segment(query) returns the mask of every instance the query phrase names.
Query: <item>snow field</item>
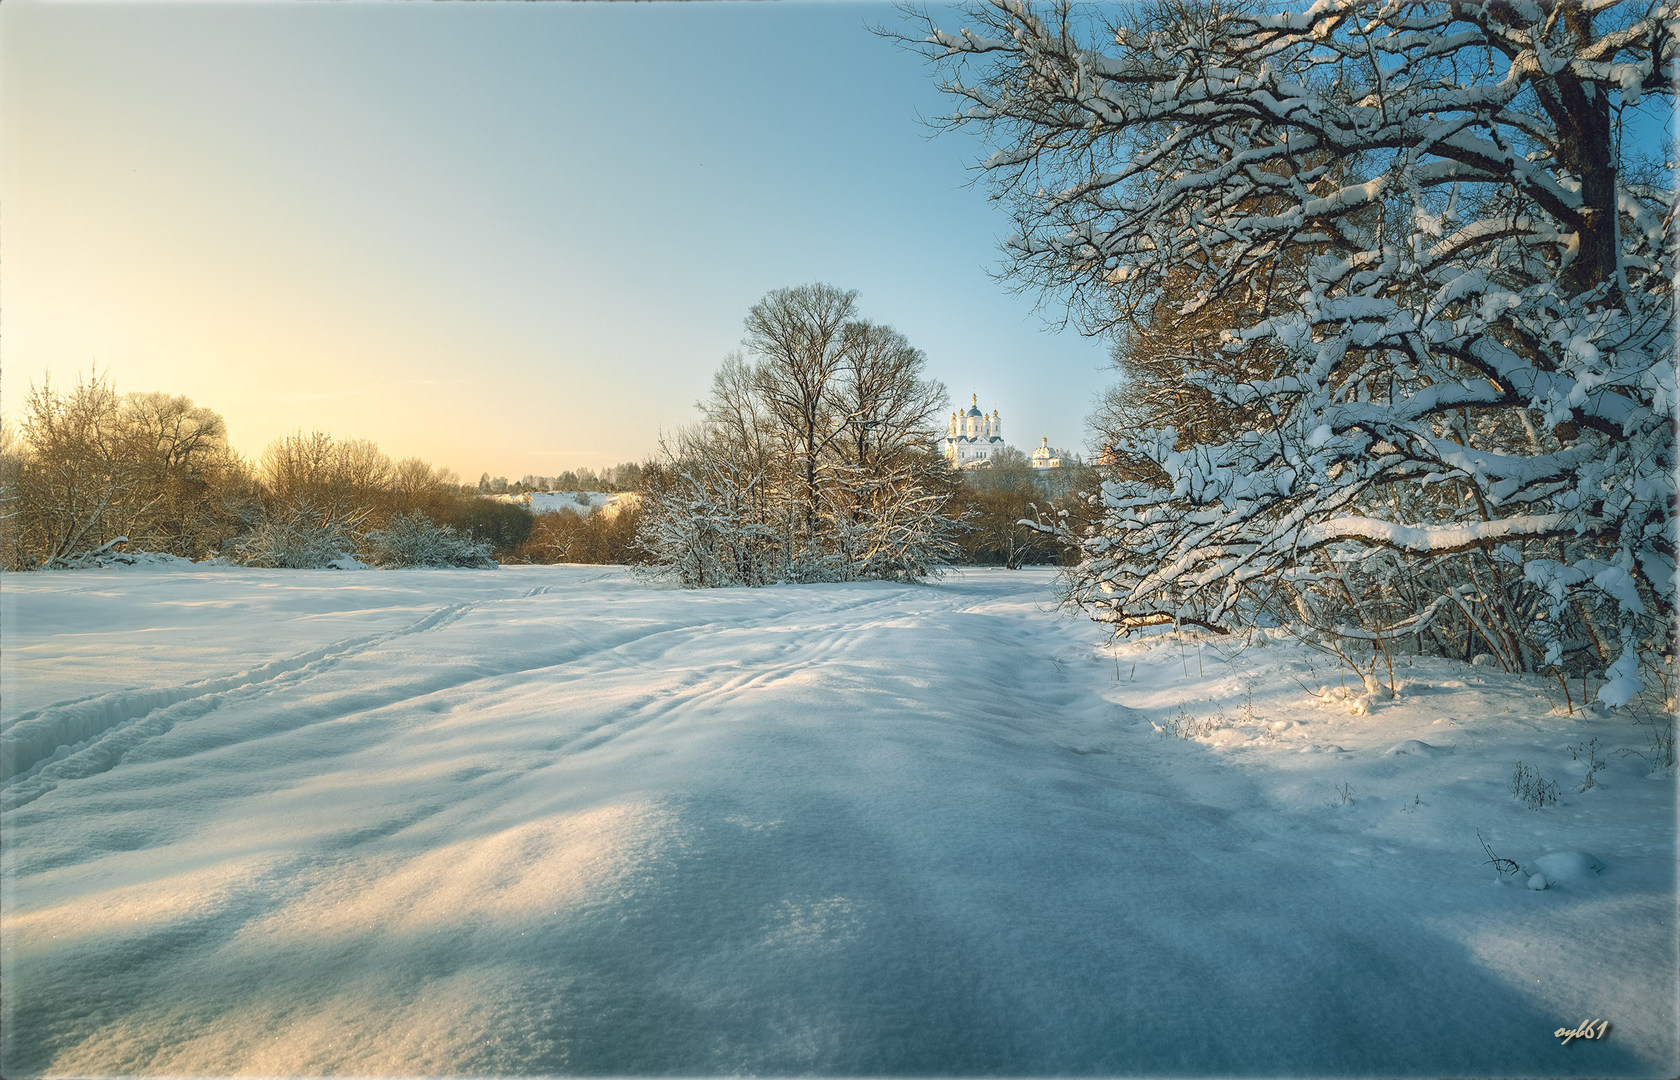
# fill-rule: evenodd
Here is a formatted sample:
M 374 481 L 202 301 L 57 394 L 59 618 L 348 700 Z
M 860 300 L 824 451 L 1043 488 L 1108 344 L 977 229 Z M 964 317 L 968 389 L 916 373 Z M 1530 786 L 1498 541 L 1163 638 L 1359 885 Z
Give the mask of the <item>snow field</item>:
M 623 505 L 633 505 L 641 497 L 635 492 L 599 492 L 569 491 L 565 492 L 526 492 L 516 495 L 498 495 L 496 499 L 525 505 L 535 514 L 569 512 L 586 518 L 598 510 L 610 515 L 616 514 Z
M 1239 651 L 1186 636 L 1102 646 L 1097 628 L 1051 611 L 1047 572 L 969 571 L 928 588 L 873 584 L 694 592 L 649 588 L 616 568 L 550 567 L 361 573 L 149 568 L 6 577 L 0 584 L 4 681 L 3 1066 L 5 1074 L 556 1074 L 560 1073 L 1666 1075 L 1675 1071 L 1674 780 L 1614 752 L 1584 794 L 1566 748 L 1597 734 L 1606 749 L 1645 743 L 1627 716 L 1552 717 L 1543 685 L 1445 662 L 1408 668 L 1401 696 L 1358 717 L 1305 691 L 1337 678 L 1324 660 L 1281 641 Z M 1557 805 L 1529 811 L 1508 790 L 1518 758 L 1557 783 Z M 1601 1017 L 1614 1025 L 1607 1039 L 1561 1044 L 1551 1031 Z M 1475 832 L 1529 873 L 1497 885 Z M 1156 732 L 1182 716 L 1197 721 L 1198 739 Z
M 1417 921 L 1549 1010 L 1625 1016 L 1621 1036 L 1647 1054 L 1654 1075 L 1674 1068 L 1680 999 L 1674 901 L 1676 871 L 1674 771 L 1651 768 L 1650 736 L 1669 716 L 1594 707 L 1569 714 L 1555 682 L 1445 660 L 1396 657 L 1399 691 L 1393 699 L 1364 693 L 1358 676 L 1331 658 L 1264 634 L 1239 642 L 1193 632 L 1118 644 L 1108 649 L 1118 675 L 1107 697 L 1140 713 L 1170 755 L 1192 754 L 1218 763 L 1204 797 L 1213 802 L 1237 775 L 1258 781 L 1256 827 L 1316 833 L 1322 862 L 1377 893 L 1418 898 Z M 1557 802 L 1534 809 L 1512 792 L 1513 772 L 1521 763 L 1553 786 Z M 1532 1070 L 1556 1076 L 1609 1071 L 1564 1055 Z M 1482 841 L 1522 870 L 1502 876 L 1488 862 Z

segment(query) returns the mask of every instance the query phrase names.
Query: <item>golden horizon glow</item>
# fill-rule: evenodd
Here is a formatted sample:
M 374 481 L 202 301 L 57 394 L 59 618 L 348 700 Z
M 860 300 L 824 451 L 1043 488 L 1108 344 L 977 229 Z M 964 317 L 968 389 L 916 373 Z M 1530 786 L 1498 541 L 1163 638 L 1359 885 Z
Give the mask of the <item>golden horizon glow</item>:
M 690 422 L 718 364 L 739 343 L 742 316 L 768 289 L 820 279 L 860 290 L 863 313 L 905 331 L 947 383 L 980 384 L 1030 426 L 1073 431 L 1106 378 L 1100 344 L 1045 334 L 985 276 L 999 222 L 981 193 L 962 189 L 969 145 L 930 143 L 915 118 L 940 104 L 924 72 L 864 29 L 866 9 L 811 4 L 774 12 L 745 5 L 619 9 L 610 5 L 505 7 L 70 4 L 10 0 L 0 8 L 0 225 L 5 238 L 0 403 L 10 425 L 31 382 L 71 383 L 97 365 L 118 390 L 182 394 L 226 417 L 233 446 L 252 459 L 274 440 L 302 429 L 372 440 L 392 458 L 419 457 L 469 479 L 599 468 L 652 455 L 662 432 Z M 789 51 L 819 34 L 827 51 Z M 1042 378 L 1058 355 L 1065 373 Z

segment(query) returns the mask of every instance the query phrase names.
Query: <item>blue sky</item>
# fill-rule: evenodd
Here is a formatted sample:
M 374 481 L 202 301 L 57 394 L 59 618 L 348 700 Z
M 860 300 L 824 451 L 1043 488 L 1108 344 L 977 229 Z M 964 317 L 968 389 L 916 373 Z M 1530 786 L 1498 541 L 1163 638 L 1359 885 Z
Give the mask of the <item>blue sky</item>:
M 663 431 L 689 421 L 720 360 L 739 343 L 742 315 L 769 289 L 818 280 L 859 290 L 863 314 L 903 330 L 958 400 L 1000 409 L 1011 443 L 1083 446 L 1085 416 L 1111 377 L 1103 344 L 1049 328 L 1033 304 L 990 278 L 1007 220 L 969 180 L 982 146 L 967 136 L 936 137 L 922 121 L 947 107 L 923 61 L 866 29 L 901 17 L 885 4 L 158 5 L 9 1 L 0 8 L 0 223 L 7 241 L 0 359 L 7 412 L 44 373 L 65 382 L 97 361 L 121 390 L 170 390 L 219 410 L 246 454 L 299 427 L 373 439 L 394 456 L 418 455 L 474 479 L 482 471 L 513 476 L 643 458 Z
M 984 148 L 969 135 L 934 135 L 924 122 L 949 108 L 925 62 L 867 29 L 902 19 L 888 4 L 809 3 L 463 4 L 170 3 L 9 0 L 0 5 L 0 225 L 6 248 L 0 283 L 0 402 L 12 417 L 29 384 L 46 374 L 67 383 L 96 362 L 121 389 L 182 393 L 223 413 L 236 446 L 250 455 L 298 428 L 373 439 L 395 457 L 418 455 L 463 475 L 545 473 L 646 457 L 662 432 L 689 421 L 720 360 L 738 345 L 744 312 L 770 289 L 819 280 L 860 291 L 862 313 L 906 332 L 959 403 L 999 408 L 1011 443 L 1085 448 L 1085 416 L 1113 377 L 1103 344 L 1055 328 L 991 275 L 1008 219 L 970 179 Z M 1653 98 L 1640 137 L 1653 145 L 1669 116 Z

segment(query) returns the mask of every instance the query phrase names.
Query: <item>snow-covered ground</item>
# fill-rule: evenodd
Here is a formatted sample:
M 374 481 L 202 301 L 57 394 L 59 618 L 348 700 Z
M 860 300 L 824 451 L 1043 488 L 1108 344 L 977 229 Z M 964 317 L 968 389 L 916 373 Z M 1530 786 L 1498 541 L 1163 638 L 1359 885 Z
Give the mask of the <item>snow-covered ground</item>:
M 1332 665 L 1283 641 L 1245 647 L 1172 637 L 1102 648 L 1098 629 L 1051 610 L 1048 572 L 968 571 L 929 588 L 876 584 L 691 592 L 648 587 L 615 568 L 552 566 L 476 571 L 315 572 L 149 568 L 10 576 L 1 581 L 5 757 L 0 1071 L 9 1077 L 49 1074 L 1096 1074 L 1675 1075 L 1677 1067 L 1675 779 L 1621 749 L 1647 751 L 1651 729 L 1624 715 L 1557 717 L 1547 685 L 1450 662 L 1402 666 L 1403 695 L 1358 716 L 1307 691 L 1340 682 Z M 1518 762 L 1555 785 L 1556 803 L 1531 811 L 1509 789 Z M 1594 740 L 1604 767 L 1589 790 L 1569 750 Z M 1606 1038 L 1563 1043 L 1554 1030 L 1608 1020 Z M 1476 833 L 1524 874 L 1498 878 Z
M 499 495 L 493 497 L 500 500 L 524 505 L 536 514 L 568 512 L 586 517 L 599 510 L 609 515 L 615 513 L 622 504 L 633 504 L 641 497 L 635 492 L 607 493 L 603 492 L 571 491 L 567 492 L 526 492 L 515 495 Z

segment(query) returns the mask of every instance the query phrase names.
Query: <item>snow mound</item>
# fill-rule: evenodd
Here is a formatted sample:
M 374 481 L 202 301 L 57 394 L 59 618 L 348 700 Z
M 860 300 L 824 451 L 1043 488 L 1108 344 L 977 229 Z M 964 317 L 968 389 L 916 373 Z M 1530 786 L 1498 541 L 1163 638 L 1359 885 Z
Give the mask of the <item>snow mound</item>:
M 165 552 L 135 551 L 112 553 L 95 563 L 100 567 L 152 567 L 189 568 L 194 565 L 191 559 Z
M 1591 717 L 1597 719 L 1604 719 L 1615 715 L 1614 710 L 1598 700 L 1585 702 L 1557 704 L 1546 715 L 1562 717 Z
M 1385 756 L 1413 755 L 1427 757 L 1445 755 L 1454 752 L 1452 747 L 1434 745 L 1417 739 L 1408 739 L 1395 744 L 1385 752 Z
M 140 550 L 120 551 L 114 548 L 127 542 L 126 537 L 119 537 L 96 550 L 56 560 L 41 569 L 55 570 L 102 569 L 133 567 L 169 568 L 174 569 L 191 568 L 195 565 L 192 560 L 169 553 Z
M 1566 851 L 1544 855 L 1535 860 L 1534 864 L 1540 874 L 1544 874 L 1549 884 L 1569 880 L 1589 879 L 1598 875 L 1605 868 L 1605 864 L 1592 854 L 1581 851 Z

